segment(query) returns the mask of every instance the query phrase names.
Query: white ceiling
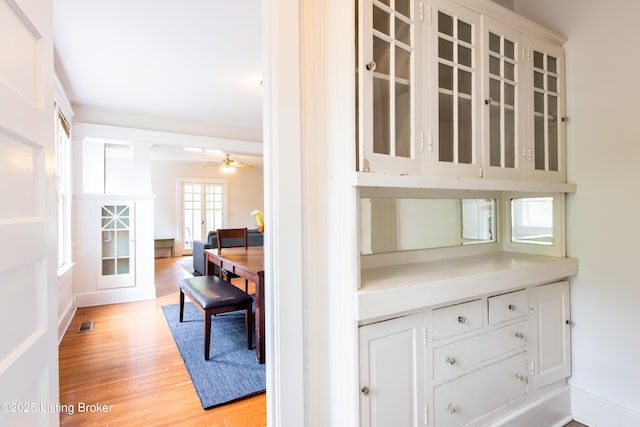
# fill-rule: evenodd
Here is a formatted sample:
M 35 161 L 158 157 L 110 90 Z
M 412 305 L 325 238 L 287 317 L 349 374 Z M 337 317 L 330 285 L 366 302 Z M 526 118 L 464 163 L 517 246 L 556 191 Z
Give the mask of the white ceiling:
M 256 0 L 229 1 L 213 0 L 160 1 L 156 0 L 54 0 L 54 39 L 56 58 L 56 71 L 73 106 L 76 121 L 159 131 L 164 131 L 246 141 L 262 142 L 261 40 L 260 2 Z

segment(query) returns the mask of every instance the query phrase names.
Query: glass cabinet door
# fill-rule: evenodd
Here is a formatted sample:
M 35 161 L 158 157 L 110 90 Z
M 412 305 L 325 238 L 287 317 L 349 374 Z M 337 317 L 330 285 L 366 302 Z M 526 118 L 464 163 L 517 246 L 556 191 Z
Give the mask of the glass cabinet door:
M 530 64 L 531 92 L 530 107 L 530 142 L 527 154 L 530 175 L 537 180 L 566 181 L 565 158 L 564 99 L 562 95 L 564 91 L 564 57 L 562 48 L 532 39 L 528 53 Z
M 414 1 L 410 0 L 373 0 L 361 2 L 359 16 L 361 20 L 359 66 L 360 74 L 359 79 L 360 137 L 359 170 L 366 171 L 404 173 L 417 173 L 419 169 L 415 144 L 419 118 L 416 108 L 416 72 L 416 48 L 420 40 L 420 29 L 415 17 Z
M 448 175 L 469 176 L 477 176 L 481 173 L 480 142 L 477 116 L 478 112 L 479 74 L 479 15 L 458 5 L 446 2 L 439 3 L 433 2 L 432 7 L 432 32 L 431 39 L 432 71 L 435 98 L 437 105 L 431 110 L 435 117 L 430 137 L 430 151 L 432 151 L 432 173 Z
M 503 26 L 483 15 L 483 53 L 484 57 L 483 82 L 483 98 L 482 115 L 484 126 L 483 140 L 484 144 L 483 158 L 484 176 L 489 177 L 518 179 L 523 177 L 523 166 L 526 160 L 526 150 L 521 140 L 523 123 L 522 118 L 522 100 L 527 96 L 522 83 L 523 65 L 520 59 L 523 46 L 521 33 Z
M 100 289 L 133 286 L 134 255 L 133 240 L 133 204 L 104 203 L 99 205 L 100 226 L 99 267 L 97 288 Z

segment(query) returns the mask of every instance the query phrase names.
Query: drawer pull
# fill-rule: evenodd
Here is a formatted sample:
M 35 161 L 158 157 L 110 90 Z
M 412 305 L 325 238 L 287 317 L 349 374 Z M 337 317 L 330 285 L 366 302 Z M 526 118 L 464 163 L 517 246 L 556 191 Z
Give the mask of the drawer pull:
M 456 359 L 453 357 L 447 357 L 446 362 L 450 364 L 451 365 L 455 365 L 456 363 Z
M 452 414 L 455 414 L 457 411 L 456 407 L 452 404 L 448 404 L 447 407 L 448 412 Z
M 526 375 L 518 374 L 516 374 L 514 375 L 516 379 L 526 384 L 528 383 Z
M 361 391 L 364 396 L 368 396 L 370 392 L 370 390 L 367 386 L 363 386 L 365 387 L 362 387 Z
M 512 311 L 516 311 L 516 309 L 517 309 L 515 304 L 509 304 L 508 307 L 509 310 Z
M 515 337 L 520 339 L 524 339 L 524 334 L 521 332 L 516 332 L 515 335 Z
M 457 319 L 460 324 L 465 324 L 466 322 L 466 318 L 462 316 L 458 316 L 458 318 Z

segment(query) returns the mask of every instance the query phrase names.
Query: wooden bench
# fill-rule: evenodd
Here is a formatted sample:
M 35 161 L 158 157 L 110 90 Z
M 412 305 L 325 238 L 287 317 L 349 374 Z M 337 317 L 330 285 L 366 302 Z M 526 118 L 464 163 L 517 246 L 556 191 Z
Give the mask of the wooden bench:
M 183 322 L 184 304 L 184 300 L 185 293 L 204 314 L 204 354 L 205 360 L 209 360 L 210 350 L 211 320 L 211 316 L 217 314 L 240 310 L 245 310 L 245 318 L 248 350 L 252 348 L 252 327 L 254 322 L 252 309 L 253 301 L 252 297 L 230 283 L 216 276 L 200 276 L 182 280 L 180 284 L 180 306 L 179 321 Z

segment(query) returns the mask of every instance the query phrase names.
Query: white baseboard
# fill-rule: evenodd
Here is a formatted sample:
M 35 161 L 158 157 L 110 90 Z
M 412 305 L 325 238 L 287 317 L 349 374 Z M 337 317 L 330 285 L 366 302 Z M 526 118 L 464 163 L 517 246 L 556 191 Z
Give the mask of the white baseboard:
M 76 301 L 77 307 L 85 307 L 119 303 L 155 299 L 155 287 L 149 287 L 147 288 L 127 288 L 104 290 L 80 294 L 76 294 Z
M 59 317 L 58 328 L 58 344 L 60 344 L 72 320 L 75 315 L 77 309 L 72 300 L 69 304 L 65 309 L 64 313 Z
M 640 426 L 640 413 L 607 400 L 575 387 L 571 387 L 571 396 L 572 412 L 575 420 L 591 427 L 635 427 Z

